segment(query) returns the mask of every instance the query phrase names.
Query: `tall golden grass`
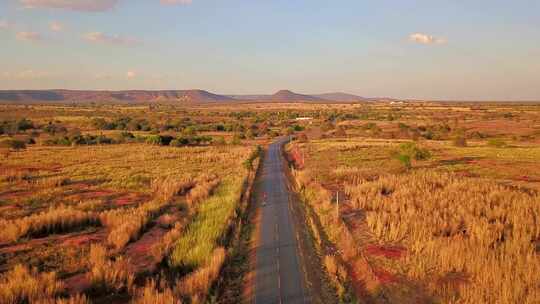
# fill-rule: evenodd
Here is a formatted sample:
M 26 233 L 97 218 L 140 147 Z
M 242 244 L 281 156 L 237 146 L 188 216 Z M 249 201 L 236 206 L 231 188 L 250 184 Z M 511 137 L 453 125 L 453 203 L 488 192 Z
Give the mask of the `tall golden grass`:
M 184 223 L 176 222 L 173 228 L 164 235 L 159 242 L 152 246 L 151 251 L 153 257 L 156 263 L 161 262 L 164 258 L 170 254 L 174 246 L 176 241 L 180 238 L 184 229 Z
M 186 191 L 187 187 L 191 187 L 191 181 L 176 181 L 170 178 L 151 183 L 155 193 L 155 198 L 151 201 L 145 203 L 138 207 L 129 209 L 122 209 L 106 211 L 99 215 L 102 224 L 110 229 L 107 239 L 107 243 L 115 248 L 117 251 L 122 249 L 128 243 L 138 237 L 146 225 L 162 212 L 167 205 L 170 204 L 174 196 L 184 191 Z
M 109 259 L 106 250 L 103 246 L 97 244 L 93 244 L 90 249 L 89 258 L 90 270 L 87 274 L 90 280 L 93 289 L 103 291 L 124 291 L 122 290 L 132 291 L 135 276 L 129 269 L 129 260 L 119 256 L 115 261 Z
M 409 250 L 405 258 L 402 274 L 425 283 L 429 290 L 446 302 L 457 297 L 461 303 L 535 303 L 540 297 L 540 258 L 535 244 L 540 238 L 540 197 L 513 190 L 487 181 L 460 178 L 451 174 L 420 171 L 405 175 L 384 177 L 376 181 L 349 185 L 345 188 L 356 208 L 367 211 L 367 224 L 378 240 L 385 243 L 403 243 Z M 448 285 L 459 285 L 455 293 L 449 292 Z M 462 277 L 454 280 L 448 278 L 457 273 Z
M 93 223 L 97 223 L 97 218 L 94 213 L 77 210 L 69 206 L 60 206 L 55 208 L 51 207 L 49 210 L 22 218 L 11 220 L 6 220 L 0 219 L 0 230 L 3 234 L 0 234 L 0 242 L 15 242 L 22 237 L 30 235 L 48 234 L 54 232 L 62 232 L 77 227 L 82 227 Z
M 141 288 L 137 289 L 131 303 L 136 304 L 181 304 L 182 302 L 179 296 L 171 289 L 167 287 L 159 288 L 163 290 L 161 292 L 156 285 L 158 284 L 153 280 L 149 280 L 145 286 Z
M 56 273 L 40 273 L 35 269 L 30 269 L 20 264 L 15 266 L 12 270 L 4 274 L 0 279 L 0 303 L 33 303 L 43 299 L 48 299 L 53 298 L 58 294 L 63 291 L 63 284 L 57 280 Z
M 211 256 L 206 265 L 203 265 L 194 272 L 182 279 L 178 286 L 179 292 L 185 296 L 190 298 L 192 303 L 203 303 L 213 283 L 218 277 L 226 256 L 225 248 L 219 247 L 212 252 Z
M 219 185 L 220 181 L 216 176 L 211 176 L 206 175 L 199 177 L 195 187 L 187 194 L 186 199 L 188 205 L 192 207 L 198 203 L 205 200 L 211 195 L 213 190 Z
M 327 236 L 340 250 L 345 261 L 354 267 L 369 268 L 370 260 L 362 250 L 367 243 L 361 241 L 377 242 L 383 245 L 399 245 L 407 248 L 407 254 L 390 269 L 399 278 L 418 283 L 438 301 L 446 303 L 536 303 L 540 296 L 540 262 L 537 243 L 540 238 L 540 199 L 538 195 L 532 195 L 481 179 L 461 178 L 452 174 L 425 170 L 400 175 L 384 174 L 379 175 L 357 168 L 339 168 L 338 179 L 344 171 L 352 174 L 343 178 L 345 192 L 350 199 L 350 207 L 365 213 L 367 227 L 373 237 L 353 235 L 341 219 L 336 220 L 336 213 L 330 192 L 316 181 L 317 173 L 309 170 L 297 171 L 295 175 L 308 202 L 317 214 Z M 363 276 L 369 286 L 373 276 L 368 270 Z M 376 283 L 371 290 L 381 292 L 382 285 Z M 333 262 L 326 265 L 330 272 L 334 271 Z

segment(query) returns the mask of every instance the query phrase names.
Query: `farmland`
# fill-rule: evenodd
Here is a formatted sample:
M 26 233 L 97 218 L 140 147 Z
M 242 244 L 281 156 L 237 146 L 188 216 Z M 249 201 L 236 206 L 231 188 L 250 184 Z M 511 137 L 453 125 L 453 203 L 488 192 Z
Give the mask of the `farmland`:
M 540 108 L 535 104 L 487 103 L 443 103 L 421 102 L 392 105 L 385 101 L 348 104 L 290 103 L 216 104 L 179 107 L 171 104 L 133 105 L 3 105 L 0 109 L 0 265 L 0 303 L 172 303 L 240 303 L 249 287 L 250 252 L 257 242 L 256 209 L 263 196 L 252 190 L 263 149 L 282 135 L 294 138 L 284 149 L 290 165 L 290 181 L 299 196 L 305 219 L 295 224 L 307 227 L 314 244 L 313 255 L 320 259 L 324 279 L 338 302 L 383 303 L 534 303 L 539 298 L 540 200 Z

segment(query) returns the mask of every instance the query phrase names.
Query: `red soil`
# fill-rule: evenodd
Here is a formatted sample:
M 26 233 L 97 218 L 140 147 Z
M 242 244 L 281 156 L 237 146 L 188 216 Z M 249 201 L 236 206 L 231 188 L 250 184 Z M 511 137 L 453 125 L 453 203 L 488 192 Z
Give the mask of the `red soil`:
M 402 257 L 406 252 L 406 248 L 398 246 L 386 246 L 372 245 L 368 245 L 365 250 L 365 251 L 368 255 L 377 256 L 382 256 L 386 258 L 393 259 L 398 259 Z
M 86 273 L 81 273 L 68 278 L 68 279 L 64 280 L 65 287 L 68 294 L 78 294 L 83 293 L 83 292 L 91 287 L 91 283 Z
M 128 245 L 125 251 L 125 256 L 130 259 L 130 266 L 131 270 L 135 273 L 139 273 L 145 271 L 153 272 L 155 270 L 156 266 L 155 260 L 151 253 L 151 249 L 154 244 L 158 243 L 161 239 L 168 231 L 164 229 L 159 226 L 160 225 L 155 225 L 137 241 Z
M 30 191 L 22 190 L 15 190 L 13 191 L 8 191 L 1 193 L 0 194 L 0 199 L 6 200 L 10 200 L 15 199 L 26 196 L 28 196 L 32 193 Z
M 136 193 L 127 193 L 117 198 L 113 201 L 113 204 L 117 206 L 126 206 L 138 204 L 144 201 L 149 200 L 150 196 L 148 195 Z
M 389 272 L 383 269 L 373 269 L 373 272 L 375 276 L 381 284 L 385 284 L 394 283 L 398 281 L 397 277 Z
M 99 231 L 98 232 L 78 235 L 64 240 L 61 245 L 72 245 L 79 246 L 88 244 L 93 243 L 103 242 L 107 235 L 107 230 L 103 229 Z

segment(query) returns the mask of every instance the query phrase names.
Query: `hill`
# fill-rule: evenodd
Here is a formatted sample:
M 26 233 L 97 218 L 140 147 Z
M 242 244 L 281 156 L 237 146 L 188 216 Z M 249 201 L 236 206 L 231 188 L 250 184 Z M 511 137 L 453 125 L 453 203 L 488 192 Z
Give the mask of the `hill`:
M 166 90 L 156 91 L 138 90 L 116 91 L 71 90 L 7 90 L 5 91 L 0 91 L 0 102 L 33 103 L 56 103 L 71 102 L 76 103 L 99 102 L 112 102 L 133 103 L 156 102 L 160 101 L 165 102 L 177 102 L 198 103 L 228 101 L 235 101 L 230 97 L 216 94 L 203 90 Z

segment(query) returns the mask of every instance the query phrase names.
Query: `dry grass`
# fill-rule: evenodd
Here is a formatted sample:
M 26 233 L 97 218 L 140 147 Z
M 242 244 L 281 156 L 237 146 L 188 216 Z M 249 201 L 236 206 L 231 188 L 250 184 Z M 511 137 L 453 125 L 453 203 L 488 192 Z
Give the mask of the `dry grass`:
M 35 269 L 29 269 L 22 265 L 17 265 L 14 269 L 4 274 L 0 279 L 0 303 L 34 303 L 41 299 L 48 299 L 53 298 L 63 290 L 63 285 L 58 281 L 55 273 L 40 273 Z
M 226 256 L 226 252 L 224 248 L 219 247 L 214 250 L 206 265 L 202 266 L 194 272 L 190 274 L 181 281 L 178 287 L 180 293 L 191 299 L 192 303 L 203 303 L 213 283 L 218 277 Z
M 181 304 L 182 302 L 180 298 L 170 288 L 164 287 L 161 292 L 156 285 L 156 283 L 154 280 L 150 280 L 144 287 L 137 290 L 133 299 L 132 299 L 131 303 L 136 304 Z
M 355 271 L 372 300 L 400 303 L 432 301 L 446 303 L 536 303 L 540 296 L 540 263 L 539 257 L 540 225 L 540 197 L 532 191 L 523 192 L 484 178 L 465 178 L 446 172 L 442 168 L 416 169 L 408 173 L 393 172 L 384 162 L 385 148 L 375 147 L 367 141 L 347 142 L 318 141 L 305 146 L 307 169 L 295 172 L 296 179 L 303 190 L 303 195 L 315 213 L 329 241 L 335 245 L 351 271 Z M 361 226 L 347 226 L 343 218 L 337 219 L 332 194 L 326 187 L 347 193 L 342 208 L 363 220 Z M 394 246 L 406 248 L 406 252 L 392 259 L 369 255 L 366 249 L 369 245 L 381 248 Z M 336 264 L 327 258 L 325 265 L 331 275 L 335 272 Z M 332 154 L 336 160 L 329 165 L 316 163 Z M 527 157 L 537 159 L 530 151 L 535 149 L 516 149 L 520 153 L 526 153 Z M 481 149 L 487 154 L 496 152 L 474 147 L 464 148 L 476 153 Z M 513 157 L 511 151 L 504 151 L 496 157 Z
M 94 290 L 107 291 L 120 291 L 125 290 L 129 291 L 133 289 L 134 275 L 129 270 L 129 261 L 119 256 L 114 262 L 108 258 L 106 249 L 102 245 L 93 244 L 90 249 L 89 261 L 90 267 L 90 271 L 88 275 Z
M 484 181 L 457 178 L 453 175 L 424 171 L 402 176 L 393 176 L 362 184 L 348 186 L 347 190 L 355 207 L 367 211 L 367 224 L 378 240 L 384 243 L 404 243 L 408 250 L 401 273 L 407 277 L 426 283 L 428 289 L 445 301 L 457 298 L 464 303 L 496 302 L 501 303 L 533 303 L 540 298 L 540 261 L 535 243 L 540 239 L 540 197 L 526 194 Z M 448 286 L 454 284 L 446 278 L 453 273 L 463 274 L 464 280 L 453 293 Z
M 15 242 L 22 237 L 32 235 L 46 235 L 55 232 L 64 232 L 70 229 L 78 227 L 83 227 L 97 222 L 97 218 L 94 213 L 77 210 L 71 207 L 60 206 L 56 208 L 51 208 L 47 211 L 43 212 L 19 219 L 11 220 L 4 220 L 0 219 L 0 230 L 4 232 L 0 236 L 0 242 Z
M 158 243 L 155 244 L 151 249 L 152 256 L 153 256 L 156 263 L 161 262 L 164 258 L 170 254 L 174 246 L 176 241 L 180 238 L 184 229 L 183 223 L 177 222 L 172 229 L 167 232 Z
M 187 194 L 186 199 L 189 206 L 193 207 L 197 204 L 207 199 L 211 195 L 213 190 L 219 185 L 220 181 L 216 176 L 208 176 L 206 175 L 200 178 L 199 178 L 197 183 L 195 187 Z

